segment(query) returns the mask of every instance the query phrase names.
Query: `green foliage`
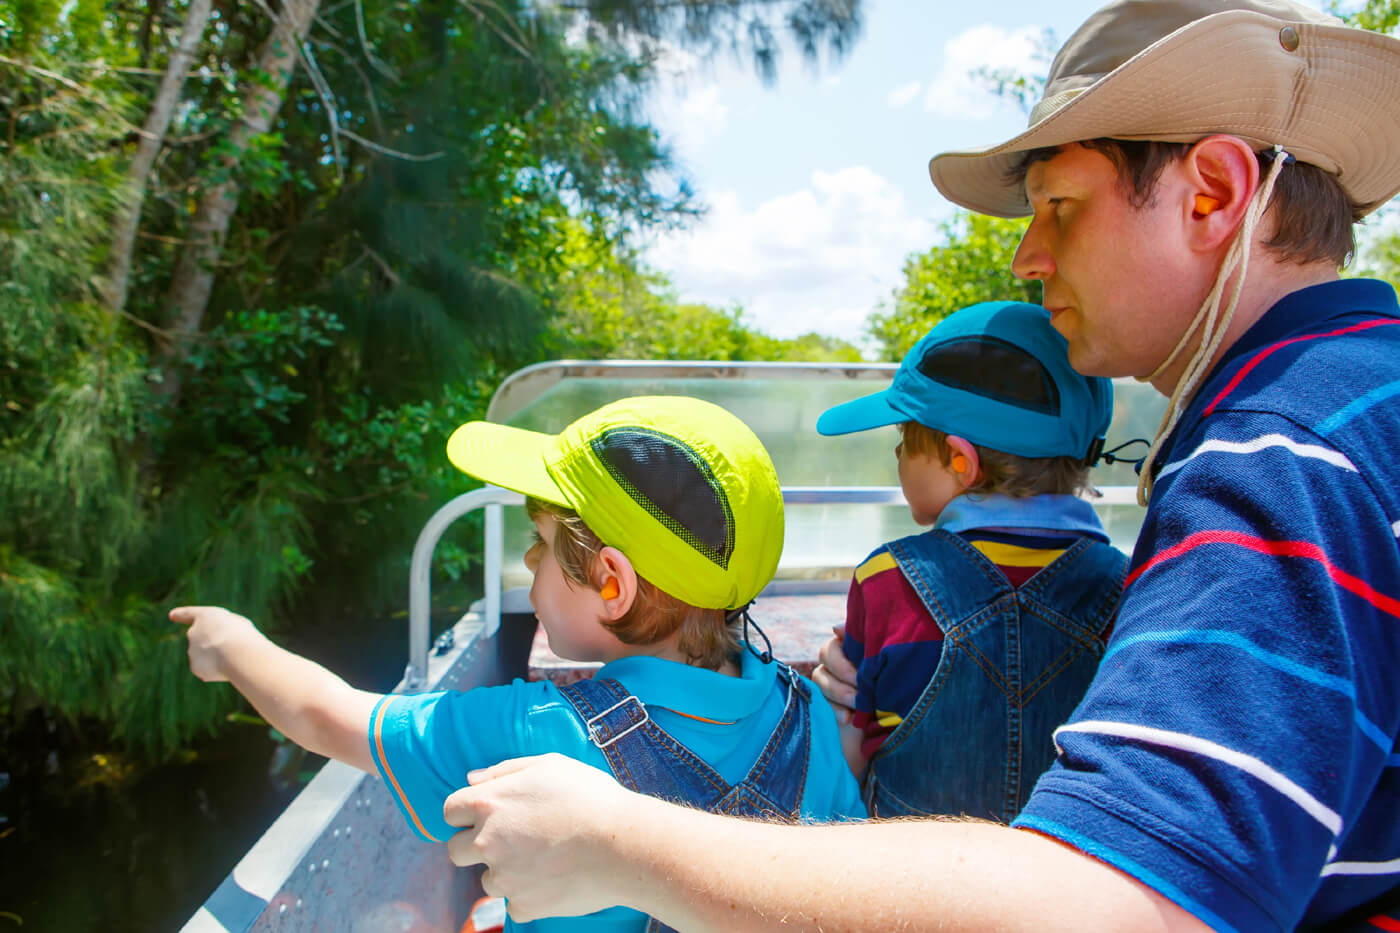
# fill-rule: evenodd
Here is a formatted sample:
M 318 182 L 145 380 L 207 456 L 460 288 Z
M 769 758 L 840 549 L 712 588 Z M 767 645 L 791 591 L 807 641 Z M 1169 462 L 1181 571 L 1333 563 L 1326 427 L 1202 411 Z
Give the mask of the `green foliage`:
M 960 213 L 942 226 L 943 243 L 907 258 L 904 268 L 905 283 L 893 293 L 893 306 L 872 315 L 868 324 L 871 336 L 879 342 L 881 357 L 890 360 L 899 360 L 936 323 L 954 311 L 974 303 L 997 300 L 1040 301 L 1040 288 L 1036 282 L 1020 280 L 1010 273 L 1012 259 L 1027 221 L 996 218 L 983 215 Z
M 836 338 L 811 334 L 788 340 L 768 336 L 746 321 L 741 308 L 717 309 L 699 304 L 678 302 L 664 277 L 643 267 L 625 245 L 600 240 L 579 222 L 570 221 L 562 225 L 564 237 L 554 257 L 559 271 L 548 293 L 552 325 L 546 346 L 548 355 L 593 359 L 856 361 L 861 358 L 857 348 Z
M 1363 6 L 1355 12 L 1345 17 L 1352 24 L 1367 29 L 1380 32 L 1393 33 L 1400 24 L 1400 0 L 1366 0 Z
M 1028 115 L 1044 94 L 1045 78 L 1058 44 L 1053 30 L 1045 27 L 1036 38 L 1031 56 L 1027 63 L 1033 70 L 1029 72 L 1019 69 L 981 67 L 973 70 L 971 78 L 995 96 L 1014 102 L 1022 112 Z
M 337 318 L 318 308 L 301 307 L 272 312 L 264 310 L 232 312 L 206 335 L 185 360 L 194 373 L 186 381 L 187 403 L 202 415 L 190 426 L 206 437 L 206 442 L 224 447 L 239 446 L 250 452 L 273 444 L 276 426 L 289 424 L 293 415 L 306 399 L 307 379 L 300 369 L 315 352 L 335 347 L 337 335 L 345 329 Z
M 1389 233 L 1376 236 L 1360 250 L 1353 274 L 1360 276 L 1383 279 L 1400 290 L 1400 233 Z
M 159 758 L 220 723 L 238 699 L 189 675 L 181 631 L 164 619 L 171 604 L 225 603 L 277 631 L 320 616 L 382 617 L 401 607 L 411 542 L 430 513 L 468 484 L 442 454 L 452 428 L 483 413 L 491 390 L 509 370 L 551 355 L 767 358 L 855 356 L 854 347 L 816 336 L 781 342 L 754 329 L 739 311 L 680 304 L 660 277 L 641 267 L 629 242 L 638 232 L 694 217 L 688 188 L 643 112 L 656 49 L 612 28 L 643 15 L 650 40 L 704 23 L 716 39 L 734 36 L 759 14 L 769 26 L 736 43 L 761 57 L 778 30 L 796 35 L 805 52 L 842 48 L 859 24 L 856 3 L 697 4 L 681 18 L 613 7 L 594 29 L 575 30 L 575 11 L 526 3 L 323 4 L 277 120 L 245 146 L 228 142 L 250 87 L 270 86 L 256 59 L 272 23 L 260 4 L 221 5 L 202 42 L 146 193 L 124 312 L 109 315 L 95 301 L 129 160 L 184 13 L 180 0 L 153 8 L 91 0 L 0 0 L 0 230 L 0 598 L 0 728 L 39 706 L 52 716 L 91 723 L 125 745 Z M 173 270 L 191 236 L 191 209 L 212 185 L 232 185 L 238 207 L 213 265 L 215 281 L 195 337 L 175 336 L 166 317 Z M 440 574 L 470 579 L 479 557 L 469 535 L 447 543 Z
M 752 3 L 745 0 L 682 0 L 678 2 L 641 2 L 637 0 L 585 0 L 577 6 L 589 13 L 586 22 L 596 35 L 627 36 L 642 40 L 668 39 L 709 56 L 726 48 L 736 57 L 748 57 L 760 77 L 769 84 L 775 79 L 780 51 L 780 37 L 784 32 L 794 41 L 806 61 L 815 63 L 824 48 L 832 58 L 840 58 L 854 43 L 862 29 L 861 6 L 858 0 L 770 0 L 764 3 Z

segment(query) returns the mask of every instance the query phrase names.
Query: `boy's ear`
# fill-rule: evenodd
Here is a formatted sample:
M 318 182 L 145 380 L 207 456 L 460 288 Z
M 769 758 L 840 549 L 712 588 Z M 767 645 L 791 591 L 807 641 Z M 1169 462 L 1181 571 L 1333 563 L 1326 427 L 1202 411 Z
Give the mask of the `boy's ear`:
M 629 612 L 637 595 L 638 577 L 629 559 L 619 549 L 605 545 L 597 554 L 592 573 L 595 586 L 602 600 L 605 621 L 614 621 L 621 618 Z
M 972 487 L 976 482 L 980 474 L 980 462 L 975 445 L 960 436 L 947 435 L 946 442 L 952 450 L 949 460 L 949 466 L 955 474 L 959 485 L 964 489 Z

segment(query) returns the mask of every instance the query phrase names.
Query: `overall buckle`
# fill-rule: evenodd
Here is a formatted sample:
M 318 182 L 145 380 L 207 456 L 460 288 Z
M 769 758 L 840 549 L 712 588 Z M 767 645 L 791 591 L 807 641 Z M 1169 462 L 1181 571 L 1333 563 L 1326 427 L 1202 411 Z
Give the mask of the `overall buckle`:
M 651 720 L 645 705 L 636 696 L 630 695 L 586 720 L 585 725 L 588 731 L 590 741 L 601 750 L 606 748 Z M 641 712 L 641 719 L 604 741 L 599 741 L 599 734 L 596 725 L 610 714 L 622 708 L 630 702 L 635 703 Z

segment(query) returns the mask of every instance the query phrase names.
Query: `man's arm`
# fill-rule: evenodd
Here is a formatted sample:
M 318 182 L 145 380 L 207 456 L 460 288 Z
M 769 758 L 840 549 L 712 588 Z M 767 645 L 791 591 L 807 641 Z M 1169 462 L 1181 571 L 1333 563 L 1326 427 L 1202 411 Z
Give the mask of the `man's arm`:
M 273 727 L 307 750 L 344 762 L 369 773 L 376 772 L 369 749 L 368 730 L 371 714 L 381 695 L 355 689 L 320 665 L 278 647 L 258 631 L 249 620 L 219 607 L 178 607 L 169 613 L 170 620 L 187 626 L 191 671 L 203 681 L 229 681 Z
M 507 896 L 515 920 L 583 913 L 618 904 L 642 910 L 681 930 L 770 930 L 777 924 L 796 930 L 1004 930 L 1203 931 L 1209 928 L 1161 895 L 1107 865 L 1046 837 L 989 823 L 953 820 L 909 820 L 796 827 L 744 821 L 684 808 L 628 792 L 600 772 L 557 755 L 511 761 L 472 775 L 473 785 L 449 797 L 444 812 L 449 824 L 474 826 L 451 839 L 448 850 L 457 865 L 487 864 L 486 891 Z

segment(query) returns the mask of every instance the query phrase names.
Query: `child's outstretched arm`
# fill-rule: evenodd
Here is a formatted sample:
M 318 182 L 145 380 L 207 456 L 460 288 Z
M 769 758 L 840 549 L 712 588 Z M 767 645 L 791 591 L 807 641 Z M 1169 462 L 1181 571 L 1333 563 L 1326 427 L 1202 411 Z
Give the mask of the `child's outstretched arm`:
M 168 615 L 173 622 L 187 625 L 188 651 L 192 673 L 206 682 L 229 681 L 273 727 L 304 748 L 374 774 L 367 728 L 380 695 L 356 689 L 322 666 L 274 645 L 246 618 L 219 607 L 191 606 L 174 608 Z

